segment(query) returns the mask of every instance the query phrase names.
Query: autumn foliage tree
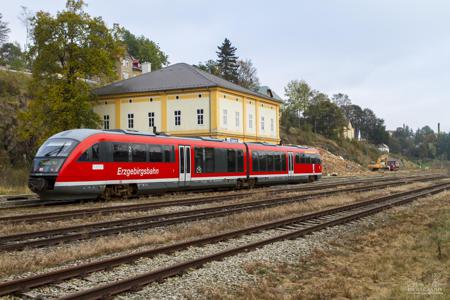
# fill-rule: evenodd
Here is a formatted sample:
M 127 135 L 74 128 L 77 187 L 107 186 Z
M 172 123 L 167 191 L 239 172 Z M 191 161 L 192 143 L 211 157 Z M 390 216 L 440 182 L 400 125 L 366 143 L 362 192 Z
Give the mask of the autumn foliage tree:
M 95 79 L 101 82 L 109 81 L 115 77 L 115 61 L 123 52 L 123 48 L 114 31 L 107 28 L 103 20 L 99 17 L 92 17 L 83 10 L 85 3 L 81 0 L 67 0 L 66 9 L 53 16 L 46 12 L 40 11 L 31 20 L 31 38 L 30 55 L 32 59 L 32 79 L 30 87 L 30 92 L 32 99 L 27 110 L 21 114 L 21 135 L 25 138 L 29 138 L 37 134 L 39 143 L 54 133 L 74 128 L 96 128 L 99 123 L 99 118 L 93 111 L 91 105 L 92 97 L 90 85 L 86 79 Z

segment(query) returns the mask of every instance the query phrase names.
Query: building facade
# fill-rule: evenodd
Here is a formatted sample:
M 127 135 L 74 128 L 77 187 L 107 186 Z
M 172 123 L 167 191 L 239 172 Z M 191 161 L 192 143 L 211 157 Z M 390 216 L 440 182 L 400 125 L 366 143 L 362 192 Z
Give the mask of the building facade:
M 208 136 L 238 141 L 258 141 L 274 143 L 279 143 L 279 120 L 281 99 L 251 91 L 186 64 L 181 63 L 173 65 L 163 69 L 111 84 L 93 91 L 98 97 L 94 105 L 94 110 L 103 121 L 103 129 L 131 129 L 147 132 L 156 131 L 178 136 Z
M 348 121 L 346 126 L 344 126 L 343 131 L 343 137 L 347 139 L 352 140 L 355 138 L 355 130 L 352 125 L 350 121 Z
M 116 62 L 116 67 L 118 78 L 119 80 L 123 80 L 137 76 L 151 71 L 151 63 L 145 62 L 141 64 L 139 60 L 134 58 L 127 53 L 123 57 Z

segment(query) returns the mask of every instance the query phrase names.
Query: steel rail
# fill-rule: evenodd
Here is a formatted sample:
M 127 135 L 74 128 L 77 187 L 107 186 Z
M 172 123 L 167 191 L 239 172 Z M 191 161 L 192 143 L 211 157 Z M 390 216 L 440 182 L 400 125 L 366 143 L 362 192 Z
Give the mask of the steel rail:
M 275 242 L 302 237 L 329 227 L 344 224 L 379 212 L 392 207 L 410 202 L 424 195 L 437 193 L 449 188 L 448 184 L 447 186 L 405 197 L 400 200 L 380 205 L 327 221 L 294 231 L 241 246 L 217 252 L 213 254 L 190 260 L 142 274 L 131 278 L 122 280 L 64 296 L 58 299 L 70 300 L 86 300 L 106 298 L 128 291 L 136 291 L 143 288 L 146 285 L 153 282 L 159 282 L 169 277 L 181 274 L 193 268 L 198 268 L 209 262 L 220 260 L 243 252 L 247 252 Z
M 232 194 L 209 196 L 204 196 L 198 197 L 148 203 L 131 204 L 109 207 L 96 208 L 76 210 L 69 210 L 56 212 L 18 215 L 12 216 L 0 217 L 0 223 L 17 223 L 21 222 L 28 223 L 32 223 L 42 221 L 49 221 L 64 220 L 68 218 L 80 218 L 95 215 L 107 215 L 122 212 L 133 212 L 175 206 L 189 206 L 230 200 L 242 197 L 254 195 L 255 191 Z M 379 178 L 375 179 L 346 182 L 320 184 L 291 188 L 287 188 L 281 191 L 279 188 L 266 191 L 256 191 L 255 193 L 269 194 L 279 194 L 280 192 L 303 191 L 308 191 L 318 189 L 323 189 L 369 182 L 383 182 L 391 180 L 407 180 L 412 182 L 431 179 L 445 178 L 441 175 L 432 175 L 430 176 L 412 176 L 401 178 Z
M 90 273 L 112 268 L 119 265 L 132 262 L 144 257 L 151 257 L 161 254 L 168 254 L 194 246 L 200 246 L 233 238 L 243 235 L 281 227 L 327 216 L 341 212 L 353 210 L 362 207 L 404 197 L 407 199 L 417 198 L 421 196 L 440 192 L 449 188 L 450 184 L 439 184 L 429 187 L 417 189 L 405 192 L 397 193 L 391 195 L 363 201 L 294 217 L 290 217 L 245 228 L 183 242 L 179 242 L 174 244 L 157 248 L 97 261 L 28 277 L 0 283 L 0 296 L 27 291 L 33 288 L 76 277 L 85 276 Z M 102 295 L 107 297 L 107 294 Z
M 245 211 L 261 209 L 282 205 L 294 202 L 305 201 L 315 197 L 323 196 L 347 192 L 359 192 L 387 186 L 393 184 L 398 184 L 398 181 L 393 183 L 383 183 L 373 184 L 369 186 L 344 188 L 339 190 L 324 191 L 306 195 L 296 195 L 280 198 L 266 199 L 236 204 L 231 204 L 199 209 L 141 217 L 112 221 L 94 223 L 54 229 L 4 236 L 0 237 L 0 251 L 6 251 L 21 250 L 27 248 L 33 248 L 58 244 L 77 240 L 81 240 L 120 233 L 135 231 L 187 222 L 207 219 L 216 217 L 220 217 Z

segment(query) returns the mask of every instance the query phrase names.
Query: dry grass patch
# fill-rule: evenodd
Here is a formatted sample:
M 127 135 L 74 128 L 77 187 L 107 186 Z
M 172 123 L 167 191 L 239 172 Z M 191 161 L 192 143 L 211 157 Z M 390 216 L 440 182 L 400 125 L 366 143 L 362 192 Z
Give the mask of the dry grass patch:
M 420 200 L 413 206 L 393 209 L 388 213 L 373 218 L 376 223 L 375 227 L 363 222 L 359 233 L 346 233 L 334 240 L 329 250 L 316 250 L 309 256 L 300 258 L 297 265 L 279 265 L 254 262 L 245 266 L 246 271 L 259 277 L 256 285 L 244 286 L 240 291 L 230 291 L 226 287 L 206 288 L 204 298 L 243 299 L 328 299 L 332 298 L 383 299 L 450 299 L 450 279 L 449 275 L 450 265 L 450 191 Z

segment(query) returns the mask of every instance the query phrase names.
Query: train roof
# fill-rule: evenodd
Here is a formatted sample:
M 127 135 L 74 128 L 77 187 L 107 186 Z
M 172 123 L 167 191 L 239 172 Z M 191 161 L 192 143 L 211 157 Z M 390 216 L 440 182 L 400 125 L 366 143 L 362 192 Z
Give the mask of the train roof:
M 144 132 L 133 130 L 113 129 L 109 130 L 91 129 L 73 129 L 57 133 L 49 138 L 67 138 L 74 139 L 78 141 L 81 141 L 93 135 L 98 134 L 110 134 L 125 135 L 148 136 L 162 138 L 190 140 L 200 141 L 219 142 L 233 144 L 245 144 L 240 142 L 229 141 L 212 137 L 205 137 L 201 136 L 191 137 L 183 137 L 173 136 L 165 134 L 157 134 L 149 132 Z M 252 145 L 257 146 L 261 146 L 285 148 L 308 150 L 317 150 L 314 148 L 298 145 L 281 145 L 264 142 L 245 142 L 250 146 Z

